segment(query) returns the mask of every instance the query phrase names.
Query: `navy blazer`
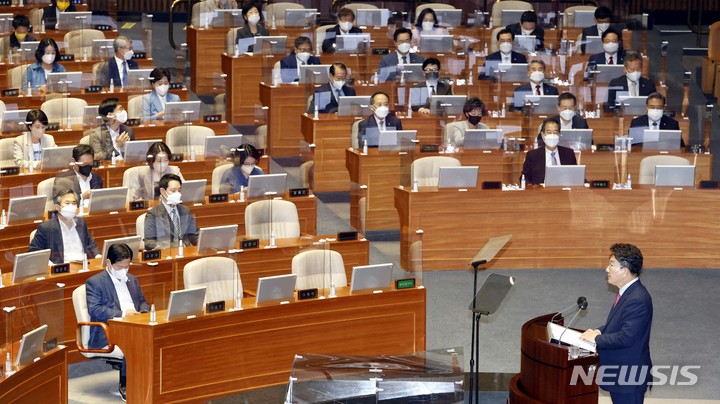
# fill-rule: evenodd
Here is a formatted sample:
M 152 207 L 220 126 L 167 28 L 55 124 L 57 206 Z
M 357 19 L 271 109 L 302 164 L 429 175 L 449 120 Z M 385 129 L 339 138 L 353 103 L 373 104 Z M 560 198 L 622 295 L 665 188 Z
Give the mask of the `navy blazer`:
M 53 195 L 57 194 L 60 190 L 67 189 L 72 189 L 78 198 L 81 193 L 81 188 L 76 173 L 72 168 L 68 170 L 60 173 L 56 176 L 53 186 Z M 93 172 L 90 181 L 90 189 L 103 189 L 103 182 L 101 177 L 97 172 Z
M 336 37 L 341 34 L 339 24 L 334 25 L 336 26 L 326 29 L 326 35 L 323 41 L 322 46 L 322 51 L 325 53 L 335 53 Z M 349 34 L 361 34 L 362 30 L 359 28 L 354 26 L 350 29 Z
M 589 129 L 586 119 L 576 114 L 572 119 L 571 123 L 572 129 Z M 544 147 L 544 142 L 540 133 L 538 133 L 537 138 L 538 147 L 540 148 Z M 560 128 L 560 124 L 561 125 L 560 121 L 560 117 L 561 116 L 557 115 L 549 118 L 548 119 L 553 121 L 557 123 Z
M 237 30 L 237 33 L 235 42 L 236 46 L 240 40 L 246 38 L 251 38 L 257 36 L 270 36 L 269 32 L 262 22 L 257 25 L 257 30 L 256 35 L 252 33 L 248 24 L 244 25 L 243 27 Z M 247 52 L 254 52 L 254 45 L 250 45 L 247 50 Z
M 585 50 L 585 44 L 587 36 L 593 36 L 597 37 L 600 36 L 597 25 L 593 25 L 588 27 L 583 28 L 582 32 L 581 43 L 581 50 L 584 54 Z M 622 39 L 622 35 L 621 33 L 624 28 L 624 24 L 620 23 L 611 23 L 609 29 L 615 30 L 616 32 L 620 34 L 620 39 Z M 621 43 L 620 49 L 622 49 L 622 45 Z
M 588 66 L 598 65 L 602 65 L 607 64 L 605 57 L 605 52 L 600 52 L 602 53 L 595 54 L 589 57 Z M 624 61 L 625 52 L 620 50 L 619 49 L 615 56 L 614 63 L 616 65 L 623 65 Z
M 663 115 L 660 121 L 659 130 L 680 130 L 678 121 L 670 117 Z M 638 127 L 642 127 L 649 128 L 649 119 L 647 114 L 636 117 L 632 120 L 630 126 L 631 128 Z M 681 147 L 687 147 L 681 136 Z M 640 146 L 643 144 L 637 144 L 634 146 Z
M 318 87 L 316 87 L 308 105 L 307 114 L 314 114 L 315 102 L 315 94 L 322 93 L 326 93 L 329 98 L 329 103 L 324 106 L 318 106 L 318 113 L 335 113 L 338 109 L 338 101 L 336 98 L 335 88 L 331 87 L 330 83 L 326 83 Z M 356 91 L 351 87 L 347 85 L 343 85 L 342 90 L 344 96 L 356 96 Z
M 28 252 L 36 251 L 46 249 L 51 249 L 50 260 L 56 264 L 64 263 L 64 247 L 61 226 L 58 218 L 54 217 L 48 221 L 44 222 L 38 226 L 36 233 L 28 248 Z M 76 217 L 75 220 L 76 227 L 75 228 L 78 234 L 89 260 L 100 254 L 100 251 L 96 243 L 89 233 L 85 222 L 82 217 Z
M 155 207 L 149 210 L 146 215 L 144 225 L 144 247 L 148 250 L 177 247 L 178 241 L 177 237 L 172 231 L 170 216 L 163 203 L 158 203 Z M 181 236 L 184 246 L 197 245 L 198 237 L 198 231 L 195 219 L 189 208 L 183 205 L 177 205 L 180 222 L 181 232 Z
M 393 81 L 397 75 L 397 68 L 399 61 L 397 53 L 394 49 L 388 54 L 383 56 L 380 61 L 378 69 L 378 74 L 381 82 L 384 81 Z M 422 64 L 425 58 L 417 53 L 408 53 L 409 59 L 408 64 Z
M 359 123 L 358 130 L 358 144 L 361 148 L 366 135 L 366 130 L 374 128 L 377 130 L 377 123 L 374 114 L 364 119 Z M 388 115 L 385 119 L 386 123 L 385 124 L 386 129 L 394 128 L 396 130 L 402 130 L 402 121 L 393 115 Z M 367 146 L 371 148 L 376 146 L 369 146 Z
M 629 91 L 627 80 L 627 76 L 624 75 L 613 79 L 609 83 L 607 104 L 609 109 L 614 109 L 616 100 L 616 95 L 617 91 Z M 639 96 L 647 96 L 657 91 L 653 81 L 640 76 L 638 92 Z
M 546 83 L 543 83 L 543 95 L 559 95 L 559 92 L 557 88 Z M 522 85 L 515 88 L 514 92 L 528 92 L 534 94 L 534 88 L 531 87 L 530 82 Z
M 599 357 L 599 366 L 652 366 L 649 347 L 649 343 L 653 313 L 652 297 L 642 283 L 638 280 L 627 288 L 616 304 L 610 311 L 605 325 L 599 328 L 601 334 L 595 337 L 595 341 Z M 604 390 L 624 394 L 644 392 L 647 388 L 647 383 L 653 379 L 648 368 L 646 382 L 634 385 L 615 385 L 619 372 L 606 372 L 603 380 L 611 384 L 602 386 Z M 642 373 L 642 370 L 638 370 L 636 376 Z
M 527 153 L 523 166 L 523 171 L 522 173 L 525 177 L 526 184 L 539 184 L 544 183 L 545 177 L 546 162 L 545 161 L 545 148 L 543 147 L 532 150 Z M 557 150 L 559 155 L 561 165 L 577 165 L 575 154 L 572 149 L 561 146 L 557 146 Z
M 299 81 L 297 60 L 294 50 L 291 54 L 280 60 L 281 78 L 283 83 L 290 83 L 294 82 Z M 321 63 L 320 59 L 316 56 L 310 56 L 306 63 L 308 65 L 320 65 Z
M 537 23 L 535 28 L 530 35 L 536 35 L 536 50 L 544 50 L 544 29 Z M 514 36 L 522 35 L 522 30 L 520 22 L 508 25 L 505 27 L 512 32 Z
M 438 80 L 435 91 L 436 95 L 452 95 L 452 88 L 450 84 L 443 79 Z M 430 96 L 428 96 L 425 103 L 422 105 L 416 105 L 412 106 L 412 111 L 417 111 L 421 108 L 431 109 L 430 100 Z M 426 88 L 427 81 L 415 83 L 413 85 L 414 88 Z
M 51 29 L 56 29 L 57 22 L 56 11 L 56 5 L 54 0 L 51 4 L 43 8 L 43 13 L 42 20 L 45 21 L 45 26 L 46 30 Z M 69 7 L 64 12 L 73 12 L 77 11 L 73 3 L 71 2 Z M 40 27 L 34 27 L 39 33 Z M 63 29 L 68 29 L 64 28 L 60 27 Z
M 511 51 L 511 63 L 527 63 L 527 59 L 526 56 L 520 53 L 513 51 Z M 500 51 L 499 51 L 492 53 L 487 56 L 486 61 L 489 60 L 495 60 L 500 61 L 502 60 L 502 56 Z
M 122 85 L 119 72 L 118 67 L 113 55 L 110 59 L 106 61 L 100 66 L 97 77 L 97 83 L 95 84 L 105 87 L 109 87 L 111 78 L 115 87 L 121 87 Z M 138 63 L 133 59 L 127 61 L 128 69 L 138 69 Z
M 107 323 L 108 320 L 118 317 L 122 317 L 123 314 L 117 293 L 110 275 L 106 269 L 89 278 L 86 282 L 86 295 L 87 305 L 90 316 L 90 321 Z M 150 307 L 143 294 L 137 279 L 134 275 L 128 273 L 127 287 L 134 304 L 136 312 L 146 312 L 150 311 Z M 98 349 L 103 348 L 109 344 L 104 333 L 99 327 L 90 327 L 90 338 L 88 342 L 89 348 Z

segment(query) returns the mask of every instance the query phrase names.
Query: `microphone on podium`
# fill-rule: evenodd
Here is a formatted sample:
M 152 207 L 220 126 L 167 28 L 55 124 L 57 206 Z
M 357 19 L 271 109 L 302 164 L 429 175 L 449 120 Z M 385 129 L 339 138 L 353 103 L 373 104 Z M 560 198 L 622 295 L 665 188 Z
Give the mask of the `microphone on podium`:
M 552 317 L 551 322 L 555 322 L 556 318 L 567 311 L 575 307 L 582 310 L 586 309 L 588 304 L 587 299 L 582 296 L 577 299 L 576 303 L 570 305 L 562 310 L 558 312 Z
M 564 326 L 564 330 L 563 331 L 558 339 L 558 345 L 561 345 L 562 338 L 565 333 L 570 327 L 577 317 L 580 312 L 587 309 L 588 305 L 587 299 L 584 297 L 580 297 L 577 302 L 578 308 L 571 320 L 568 324 Z

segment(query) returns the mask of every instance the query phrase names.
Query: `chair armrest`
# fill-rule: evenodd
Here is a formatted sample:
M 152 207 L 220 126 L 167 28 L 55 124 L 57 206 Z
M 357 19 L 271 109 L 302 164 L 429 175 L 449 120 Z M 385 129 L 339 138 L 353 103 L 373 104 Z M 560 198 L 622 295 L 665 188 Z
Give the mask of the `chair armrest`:
M 110 343 L 110 332 L 108 327 L 106 323 L 100 322 L 78 322 L 76 329 L 76 344 L 79 351 L 83 353 L 112 353 L 115 347 L 114 344 Z M 83 346 L 82 339 L 82 326 L 96 326 L 101 327 L 105 335 L 108 342 L 107 348 L 93 349 L 88 348 Z

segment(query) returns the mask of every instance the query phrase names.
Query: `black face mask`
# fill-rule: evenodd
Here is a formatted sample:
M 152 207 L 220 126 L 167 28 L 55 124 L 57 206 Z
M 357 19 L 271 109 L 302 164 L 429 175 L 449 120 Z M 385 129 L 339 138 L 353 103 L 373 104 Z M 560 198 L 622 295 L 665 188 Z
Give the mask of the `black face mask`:
M 430 81 L 434 81 L 438 80 L 439 76 L 439 72 L 426 72 L 425 75 L 426 79 Z
M 468 122 L 475 126 L 480 122 L 482 117 L 480 116 L 473 116 L 471 115 L 466 118 L 468 118 Z
M 83 165 L 81 166 L 75 166 L 77 167 L 77 171 L 82 175 L 86 177 L 89 176 L 92 170 L 92 165 Z

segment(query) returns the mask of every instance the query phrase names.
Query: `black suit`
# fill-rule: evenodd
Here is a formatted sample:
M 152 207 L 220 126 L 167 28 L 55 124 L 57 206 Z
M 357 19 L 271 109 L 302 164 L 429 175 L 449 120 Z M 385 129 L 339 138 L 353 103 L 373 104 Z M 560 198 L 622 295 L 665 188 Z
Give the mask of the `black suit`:
M 316 94 L 324 94 L 320 102 L 325 102 L 325 100 L 330 101 L 323 107 L 322 105 L 318 105 L 318 113 L 332 113 L 337 112 L 338 106 L 338 102 L 336 90 L 333 86 L 332 88 L 329 82 L 316 88 L 314 93 L 311 98 L 307 111 L 308 114 L 313 114 L 315 106 L 315 98 Z M 344 85 L 342 88 L 342 92 L 343 96 L 356 96 L 356 92 L 351 86 Z
M 521 85 L 515 88 L 514 93 L 523 92 L 529 94 L 535 94 L 535 89 L 533 84 L 532 88 L 530 83 Z M 555 87 L 545 83 L 543 83 L 543 95 L 559 95 L 559 90 Z M 512 105 L 510 110 L 517 110 L 522 108 Z
M 535 28 L 530 35 L 536 35 L 536 50 L 544 50 L 544 30 L 538 23 Z M 514 36 L 522 35 L 522 30 L 520 22 L 508 25 L 505 27 L 512 32 Z
M 585 50 L 586 37 L 591 36 L 597 37 L 600 36 L 599 31 L 596 24 L 588 27 L 583 28 L 582 32 L 581 45 L 581 50 L 584 54 Z M 610 24 L 610 29 L 611 29 L 622 35 L 621 33 L 624 28 L 624 24 Z
M 50 259 L 54 264 L 64 263 L 64 246 L 61 227 L 60 220 L 56 217 L 39 225 L 35 235 L 29 246 L 28 252 L 46 249 L 51 249 Z M 82 217 L 74 217 L 75 225 L 75 229 L 77 232 L 89 260 L 100 254 L 99 248 L 89 233 L 85 222 Z
M 45 26 L 46 30 L 49 29 L 56 29 L 57 20 L 56 13 L 56 5 L 54 1 L 49 5 L 44 7 L 42 20 L 45 21 Z M 64 12 L 73 12 L 77 11 L 72 1 L 70 5 Z M 40 27 L 37 27 L 39 32 Z M 61 27 L 63 29 L 67 29 L 62 27 Z
M 607 109 L 614 109 L 616 102 L 616 95 L 617 91 L 629 91 L 627 77 L 624 75 L 613 79 L 609 82 L 607 106 Z M 656 88 L 652 81 L 643 77 L 640 77 L 639 81 L 638 96 L 647 96 L 657 91 Z
M 78 178 L 75 171 L 72 169 L 59 173 L 56 177 L 53 186 L 53 195 L 57 194 L 60 190 L 69 189 L 73 190 L 78 197 L 82 193 L 81 190 Z M 97 172 L 93 172 L 90 181 L 90 189 L 103 189 L 103 182 L 101 177 Z
M 294 82 L 299 81 L 297 60 L 296 55 L 293 51 L 291 54 L 284 58 L 280 60 L 281 76 L 283 83 L 290 83 Z M 308 65 L 320 65 L 321 63 L 320 59 L 315 56 L 310 56 L 306 63 Z
M 663 115 L 660 121 L 658 130 L 680 130 L 678 121 L 670 117 Z M 640 127 L 644 127 L 649 129 L 649 119 L 647 114 L 637 117 L 632 120 L 630 126 L 631 128 Z M 681 136 L 681 147 L 687 147 Z M 633 144 L 636 146 L 640 146 L 643 144 Z
M 602 52 L 589 57 L 588 67 L 592 66 L 608 64 L 606 62 L 605 52 Z M 624 51 L 618 50 L 614 56 L 613 61 L 615 65 L 620 65 L 624 63 L 624 59 L 625 53 Z
M 177 247 L 178 243 L 178 236 L 172 231 L 171 220 L 169 213 L 163 203 L 159 203 L 155 207 L 148 211 L 145 218 L 144 229 L 144 243 L 145 249 L 152 250 L 152 249 Z M 181 228 L 180 233 L 184 246 L 197 245 L 198 237 L 198 231 L 195 219 L 189 208 L 182 205 L 177 205 L 177 209 Z
M 367 131 L 377 130 L 378 127 L 376 119 L 374 115 L 370 115 L 359 123 L 358 130 L 358 145 L 362 148 L 363 141 L 366 137 Z M 401 120 L 397 118 L 393 115 L 388 115 L 385 119 L 385 126 L 387 130 L 395 129 L 396 130 L 402 130 L 402 124 Z M 377 145 L 368 145 L 368 147 L 377 147 Z
M 572 129 L 589 129 L 586 119 L 581 117 L 576 114 L 572 119 L 571 123 Z M 548 118 L 548 119 L 553 121 L 557 123 L 559 128 L 561 126 L 560 119 L 561 119 L 559 115 L 558 115 Z M 540 148 L 544 147 L 544 142 L 540 133 L 539 132 L 537 139 L 538 147 Z
M 325 38 L 322 44 L 322 51 L 325 53 L 335 53 L 336 36 L 341 35 L 340 27 L 336 24 L 335 26 L 327 29 Z M 354 26 L 350 29 L 349 34 L 361 34 L 362 30 Z
M 523 171 L 522 173 L 525 177 L 526 184 L 539 184 L 544 183 L 545 178 L 546 162 L 545 148 L 541 147 L 533 150 L 527 153 L 523 166 Z M 562 165 L 577 165 L 575 154 L 573 150 L 562 146 L 557 146 L 557 151 Z
M 257 36 L 270 36 L 269 32 L 265 26 L 261 24 L 256 25 L 257 30 L 257 34 L 253 34 L 250 29 L 249 25 L 246 25 L 241 28 L 237 30 L 236 40 L 235 41 L 238 45 L 239 39 L 250 38 Z M 254 45 L 250 45 L 247 49 L 247 52 L 254 52 Z M 245 50 L 240 49 L 241 54 Z
M 511 50 L 511 63 L 527 63 L 527 59 L 525 55 Z M 486 58 L 486 61 L 490 60 L 493 61 L 502 61 L 502 56 L 500 51 L 498 51 L 488 55 Z
M 9 44 L 10 48 L 20 48 L 21 44 L 17 38 L 14 33 L 9 36 Z M 23 42 L 29 42 L 36 41 L 37 39 L 28 33 L 24 39 Z
M 452 95 L 452 88 L 450 84 L 440 79 L 437 83 L 435 91 L 435 95 Z M 422 105 L 416 105 L 412 107 L 412 111 L 417 111 L 422 108 L 430 109 L 430 96 L 428 96 L 425 103 Z M 426 82 L 422 82 L 413 84 L 413 88 L 427 88 Z

